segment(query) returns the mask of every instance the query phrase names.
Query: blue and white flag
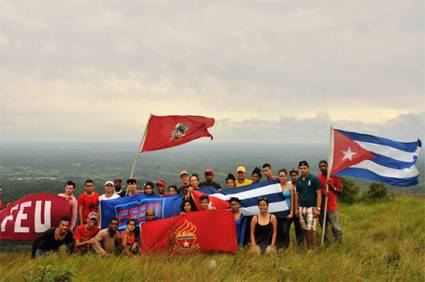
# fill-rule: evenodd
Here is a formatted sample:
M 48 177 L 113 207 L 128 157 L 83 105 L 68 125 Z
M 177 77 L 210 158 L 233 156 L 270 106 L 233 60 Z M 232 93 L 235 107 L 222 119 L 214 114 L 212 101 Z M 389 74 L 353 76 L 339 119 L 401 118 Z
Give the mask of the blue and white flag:
M 101 201 L 101 227 L 106 228 L 110 219 L 115 217 L 119 222 L 119 231 L 124 230 L 127 224 L 127 221 L 131 218 L 136 220 L 137 224 L 139 224 L 146 221 L 146 211 L 149 209 L 153 209 L 155 214 L 155 219 L 159 219 L 179 215 L 181 211 L 182 198 L 178 196 L 160 197 L 154 195 L 152 196 L 141 194 L 139 195 L 129 196 L 116 199 L 113 200 Z
M 420 139 L 414 142 L 399 142 L 388 139 L 365 134 L 345 131 L 337 129 L 333 129 L 331 134 L 330 165 L 332 175 L 357 177 L 385 183 L 390 185 L 401 186 L 410 186 L 418 184 L 419 178 L 419 172 L 415 166 L 422 144 Z
M 266 198 L 269 202 L 269 212 L 281 217 L 286 217 L 289 213 L 290 199 L 285 200 L 284 196 L 283 196 L 280 184 L 278 180 L 266 180 L 246 186 L 237 188 L 225 189 L 220 192 L 211 187 L 203 187 L 199 190 L 205 193 L 212 197 L 227 201 L 234 196 L 240 200 L 241 204 L 240 210 L 242 214 L 249 216 L 260 214 L 257 203 L 259 198 Z

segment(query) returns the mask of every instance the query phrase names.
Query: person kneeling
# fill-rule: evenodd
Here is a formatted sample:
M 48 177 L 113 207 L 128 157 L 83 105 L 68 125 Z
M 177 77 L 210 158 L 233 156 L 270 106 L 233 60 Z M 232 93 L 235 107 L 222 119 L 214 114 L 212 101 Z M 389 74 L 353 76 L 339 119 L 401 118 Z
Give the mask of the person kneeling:
M 74 248 L 74 253 L 86 254 L 90 249 L 91 244 L 90 243 L 90 239 L 91 239 L 96 236 L 100 229 L 97 225 L 97 215 L 95 212 L 91 212 L 88 216 L 86 224 L 82 224 L 77 227 L 74 236 L 75 243 Z
M 119 254 L 121 250 L 121 240 L 119 232 L 117 231 L 119 223 L 117 219 L 113 218 L 109 220 L 108 227 L 99 231 L 95 237 L 89 240 L 89 244 L 91 244 L 93 249 L 101 256 L 104 256 L 108 254 Z
M 121 236 L 123 251 L 124 254 L 131 254 L 135 255 L 139 253 L 139 245 L 140 237 L 138 233 L 139 233 L 136 225 L 136 220 L 134 219 L 129 219 L 127 225 L 126 229 L 121 233 Z
M 40 257 L 47 253 L 52 252 L 56 253 L 61 245 L 66 245 L 68 253 L 70 254 L 72 249 L 73 238 L 73 234 L 69 229 L 71 221 L 71 218 L 67 217 L 61 217 L 58 227 L 51 228 L 46 231 L 39 237 L 33 242 L 32 249 L 32 258 Z
M 253 251 L 259 254 L 270 253 L 275 251 L 276 236 L 277 230 L 277 221 L 275 216 L 268 213 L 268 209 L 269 203 L 266 198 L 260 198 L 258 201 L 258 206 L 260 214 L 253 217 L 251 221 L 250 235 L 251 241 L 251 246 Z

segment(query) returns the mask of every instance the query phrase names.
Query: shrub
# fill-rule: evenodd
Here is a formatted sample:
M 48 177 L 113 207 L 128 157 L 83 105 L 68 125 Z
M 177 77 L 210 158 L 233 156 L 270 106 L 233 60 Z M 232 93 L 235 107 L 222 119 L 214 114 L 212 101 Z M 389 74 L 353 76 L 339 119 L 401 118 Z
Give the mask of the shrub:
M 366 194 L 366 200 L 372 201 L 384 198 L 388 197 L 387 196 L 387 187 L 382 183 L 376 183 L 374 182 L 370 184 L 369 189 Z
M 339 194 L 338 197 L 340 201 L 351 204 L 355 202 L 358 198 L 359 190 L 359 186 L 355 183 L 343 177 L 340 177 L 342 183 L 344 187 L 342 193 Z

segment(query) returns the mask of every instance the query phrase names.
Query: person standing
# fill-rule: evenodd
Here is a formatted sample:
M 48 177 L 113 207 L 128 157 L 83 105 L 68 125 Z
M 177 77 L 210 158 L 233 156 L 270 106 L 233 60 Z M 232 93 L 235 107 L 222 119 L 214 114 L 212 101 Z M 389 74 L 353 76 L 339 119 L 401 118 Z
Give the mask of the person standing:
M 99 206 L 97 215 L 99 226 L 101 226 L 101 218 L 102 220 L 101 213 L 101 202 L 104 201 L 111 200 L 115 199 L 120 198 L 119 194 L 115 194 L 114 191 L 114 182 L 110 181 L 106 181 L 104 185 L 105 194 L 102 194 L 98 199 Z
M 3 188 L 0 184 L 0 210 L 3 209 L 2 193 L 2 190 Z
M 126 181 L 127 185 L 126 197 L 127 196 L 131 196 L 139 194 L 139 192 L 137 188 L 137 180 L 133 178 L 131 178 Z
M 343 242 L 343 233 L 339 225 L 339 218 L 337 210 L 337 194 L 343 192 L 343 185 L 338 176 L 331 175 L 328 180 L 327 174 L 328 166 L 328 162 L 322 159 L 319 163 L 319 168 L 321 173 L 319 174 L 318 178 L 321 184 L 322 197 L 328 197 L 327 207 L 326 222 L 326 226 L 324 240 L 329 243 L 328 230 L 330 226 L 333 236 L 337 242 Z M 319 221 L 322 228 L 324 228 L 323 223 L 325 206 L 325 201 L 322 201 L 322 207 Z M 328 191 L 326 191 L 326 185 L 328 185 Z
M 286 169 L 282 169 L 278 171 L 278 176 L 283 197 L 288 208 L 288 212 L 287 216 L 283 217 L 277 216 L 278 231 L 277 232 L 277 241 L 276 245 L 277 249 L 284 248 L 288 248 L 290 241 L 290 225 L 293 220 L 294 198 L 294 189 L 292 184 L 288 182 L 287 177 L 287 173 Z
M 257 183 L 261 181 L 262 176 L 261 169 L 257 167 L 255 167 L 252 172 L 251 175 L 251 180 L 254 182 L 252 183 Z
M 246 178 L 246 168 L 243 166 L 239 166 L 236 171 L 237 173 L 236 187 L 241 187 L 249 185 L 253 183 L 251 179 Z
M 65 189 L 64 193 L 59 193 L 58 196 L 65 198 L 68 202 L 70 204 L 72 217 L 71 218 L 70 230 L 73 231 L 76 226 L 77 221 L 78 217 L 78 203 L 74 195 L 75 187 L 75 183 L 72 181 L 67 181 L 66 186 L 65 184 Z
M 321 186 L 319 181 L 316 176 L 310 173 L 308 161 L 303 160 L 299 162 L 298 168 L 299 168 L 301 176 L 298 178 L 296 186 L 298 199 L 299 199 L 299 215 L 300 223 L 303 229 L 307 245 L 310 249 L 314 247 L 315 238 L 315 234 L 317 219 L 320 215 L 321 207 Z
M 204 172 L 205 180 L 199 184 L 200 189 L 201 188 L 205 186 L 213 187 L 214 188 L 218 191 L 222 191 L 220 190 L 222 189 L 220 184 L 214 181 L 214 170 L 211 168 L 207 168 Z
M 65 245 L 67 248 L 68 254 L 71 254 L 72 250 L 73 236 L 72 232 L 69 229 L 71 221 L 70 217 L 62 217 L 59 222 L 59 226 L 51 228 L 47 230 L 33 242 L 31 254 L 32 258 L 36 258 L 44 255 L 49 252 L 57 252 L 60 246 Z
M 163 197 L 168 196 L 168 192 L 166 192 L 166 181 L 164 179 L 160 179 L 156 181 L 156 185 L 158 193 L 159 198 L 160 197 Z
M 181 185 L 182 186 L 178 187 L 178 194 L 180 194 L 184 193 L 185 188 L 187 188 L 190 183 L 189 177 L 189 173 L 185 170 L 184 170 L 180 172 L 180 179 Z
M 120 197 L 124 197 L 126 193 L 125 192 L 122 188 L 122 178 L 118 177 L 117 176 L 114 180 L 114 193 L 120 196 Z
M 262 166 L 263 173 L 267 180 L 275 180 L 279 179 L 277 177 L 273 175 L 272 166 L 268 163 L 264 163 Z
M 78 206 L 79 218 L 80 224 L 85 224 L 87 220 L 89 212 L 96 212 L 97 214 L 99 204 L 98 203 L 99 194 L 98 193 L 94 191 L 95 187 L 93 180 L 89 179 L 87 180 L 86 180 L 84 185 L 85 191 L 84 193 L 79 196 L 78 201 Z
M 299 202 L 297 193 L 296 189 L 296 185 L 298 178 L 298 171 L 295 169 L 291 169 L 289 174 L 291 180 L 289 181 L 292 185 L 294 189 L 294 210 L 293 208 L 294 215 L 293 224 L 294 222 L 295 233 L 298 246 L 302 246 L 304 242 L 304 233 L 300 223 L 299 214 L 299 208 L 298 204 Z
M 236 186 L 236 179 L 233 174 L 228 174 L 228 177 L 227 175 L 225 182 L 226 180 L 226 184 L 227 188 L 235 188 Z

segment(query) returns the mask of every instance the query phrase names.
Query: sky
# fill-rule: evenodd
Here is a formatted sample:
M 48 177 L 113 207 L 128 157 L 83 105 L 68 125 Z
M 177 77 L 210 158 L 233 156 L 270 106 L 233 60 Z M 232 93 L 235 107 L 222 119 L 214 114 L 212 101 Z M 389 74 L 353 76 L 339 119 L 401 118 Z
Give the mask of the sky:
M 361 0 L 355 1 L 119 1 L 38 1 L 2 0 L 0 4 L 0 141 L 24 141 L 139 142 L 150 113 L 158 115 L 187 114 L 215 117 L 217 123 L 211 130 L 215 142 L 328 143 L 330 125 L 346 130 L 363 132 L 402 141 L 412 141 L 425 136 L 425 90 L 424 1 Z

